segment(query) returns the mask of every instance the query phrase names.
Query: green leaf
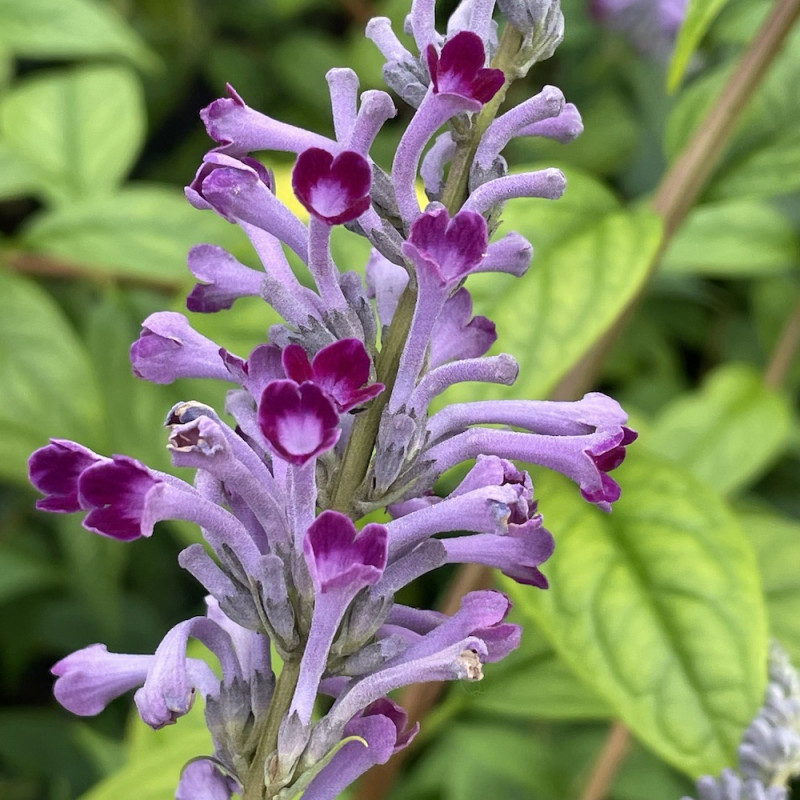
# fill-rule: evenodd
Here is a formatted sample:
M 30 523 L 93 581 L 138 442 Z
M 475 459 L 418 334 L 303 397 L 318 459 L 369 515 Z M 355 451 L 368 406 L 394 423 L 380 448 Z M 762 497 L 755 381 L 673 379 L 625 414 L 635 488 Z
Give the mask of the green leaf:
M 6 543 L 0 541 L 0 604 L 8 601 L 49 587 L 59 580 L 59 574 L 52 564 L 26 553 L 14 550 Z
M 67 204 L 84 198 L 111 193 L 127 174 L 139 152 L 145 133 L 145 113 L 141 88 L 133 71 L 123 67 L 89 66 L 41 73 L 21 82 L 7 96 L 0 107 L 0 118 L 8 146 L 36 173 L 40 191 L 53 202 Z
M 0 757 L 4 765 L 4 772 L 40 779 L 44 778 L 60 788 L 60 792 L 46 793 L 45 797 L 73 797 L 89 783 L 96 773 L 73 735 L 76 728 L 84 723 L 77 722 L 55 708 L 18 708 L 4 708 L 0 713 Z
M 645 453 L 635 447 L 616 475 L 624 494 L 609 517 L 582 501 L 575 486 L 552 472 L 534 476 L 542 510 L 557 542 L 555 553 L 544 567 L 552 588 L 543 593 L 504 582 L 522 616 L 530 616 L 573 670 L 600 694 L 639 738 L 665 760 L 692 776 L 715 774 L 734 761 L 739 738 L 761 702 L 765 680 L 767 644 L 766 622 L 755 557 L 735 518 L 719 496 L 688 473 Z
M 661 226 L 659 218 L 647 209 L 622 211 L 609 191 L 594 180 L 573 170 L 567 170 L 567 192 L 560 201 L 530 200 L 511 202 L 503 214 L 503 231 L 516 230 L 532 242 L 535 254 L 529 273 L 520 279 L 494 274 L 473 276 L 468 283 L 476 313 L 485 314 L 497 324 L 499 339 L 494 351 L 512 353 L 520 363 L 520 377 L 514 389 L 518 396 L 545 397 L 616 320 L 641 287 L 659 243 Z M 507 396 L 508 389 L 487 384 L 461 384 L 446 393 L 447 402 L 454 402 Z
M 788 130 L 781 128 L 773 138 L 760 147 L 748 153 L 725 168 L 712 184 L 711 197 L 720 198 L 767 197 L 787 194 L 800 190 L 800 126 L 796 125 Z
M 36 174 L 4 141 L 0 141 L 0 199 L 12 198 L 32 193 L 37 185 Z
M 80 800 L 162 800 L 173 797 L 183 768 L 189 760 L 198 756 L 212 754 L 213 748 L 210 735 L 205 726 L 202 710 L 198 706 L 172 726 L 156 731 L 149 730 L 137 717 L 132 719 L 128 738 L 137 741 L 135 752 L 129 752 L 129 760 L 120 770 L 99 783 L 91 790 L 82 796 Z
M 664 136 L 664 146 L 666 157 L 672 161 L 686 145 L 697 127 L 710 110 L 714 102 L 730 77 L 733 67 L 731 63 L 723 63 L 699 77 L 686 88 L 682 90 L 669 116 Z
M 498 664 L 491 667 L 477 692 L 450 693 L 447 699 L 457 698 L 458 709 L 502 715 L 511 718 L 538 719 L 601 719 L 613 716 L 610 707 L 578 678 L 557 655 L 533 626 L 527 625 L 524 631 L 520 648 Z
M 579 796 L 608 732 L 606 725 L 521 725 L 515 721 L 471 717 L 457 720 L 440 733 L 393 789 L 392 798 L 399 800 L 438 798 L 445 800 L 474 800 L 478 798 L 561 800 Z M 634 742 L 607 794 L 610 800 L 672 800 L 690 793 L 692 788 L 689 782 Z
M 715 183 L 742 168 L 754 180 L 754 187 L 745 186 L 743 181 L 736 181 L 748 198 L 784 193 L 797 183 L 794 175 L 779 173 L 781 163 L 793 164 L 795 157 L 791 133 L 797 131 L 800 105 L 794 88 L 800 80 L 800 31 L 794 31 L 776 57 L 759 88 L 750 98 L 735 126 L 731 142 L 726 148 L 725 160 L 712 178 L 707 194 L 714 198 L 731 196 L 727 193 L 718 192 Z M 724 61 L 695 80 L 681 93 L 669 117 L 665 138 L 665 149 L 670 160 L 682 149 L 725 87 L 735 68 L 735 61 Z M 756 155 L 759 151 L 777 149 L 774 155 Z M 775 180 L 774 189 L 768 190 L 768 184 Z M 756 158 L 755 167 L 751 167 L 751 158 Z M 764 170 L 762 174 L 756 173 L 756 168 Z
M 145 67 L 152 67 L 155 60 L 153 55 L 133 31 L 109 4 L 86 0 L 0 0 L 0 45 L 12 51 L 15 55 L 30 58 L 58 59 L 116 55 L 125 57 Z
M 710 25 L 725 6 L 729 0 L 689 0 L 684 21 L 677 38 L 668 72 L 667 84 L 670 92 L 677 89 L 693 55 Z
M 770 632 L 787 651 L 795 665 L 800 664 L 800 572 L 797 567 L 800 562 L 800 523 L 773 513 L 757 512 L 744 512 L 742 516 L 742 523 L 755 549 L 761 571 L 770 625 Z
M 552 799 L 551 784 L 561 784 L 562 773 L 560 760 L 552 757 L 553 752 L 546 742 L 541 747 L 534 741 L 530 730 L 513 723 L 494 722 L 468 723 L 458 721 L 447 727 L 426 751 L 407 779 L 397 784 L 396 793 L 400 800 L 435 797 L 444 800 L 474 800 L 478 798 L 515 798 L 522 797 Z
M 31 281 L 0 271 L 0 372 L 3 376 L 3 401 L 0 405 L 0 427 L 3 431 L 3 457 L 0 461 L 0 477 L 27 483 L 27 459 L 33 450 L 45 444 L 49 435 L 75 439 L 98 448 L 97 421 L 102 415 L 93 370 L 83 346 L 55 303 Z
M 23 242 L 27 248 L 79 264 L 87 273 L 102 276 L 133 278 L 141 281 L 173 288 L 187 284 L 191 279 L 186 267 L 187 252 L 194 244 L 210 241 L 232 249 L 242 249 L 243 233 L 211 212 L 202 213 L 190 206 L 176 188 L 153 185 L 133 185 L 110 197 L 89 199 L 39 216 L 23 234 Z
M 800 257 L 800 244 L 793 225 L 776 209 L 763 202 L 736 201 L 697 206 L 692 210 L 686 222 L 677 233 L 662 261 L 661 269 L 667 273 L 694 274 L 734 278 L 757 277 L 777 272 L 783 272 L 795 265 Z
M 699 392 L 681 397 L 666 407 L 648 433 L 647 447 L 678 462 L 723 493 L 734 493 L 749 485 L 770 466 L 787 446 L 791 430 L 791 408 L 785 396 L 766 387 L 760 374 L 751 367 L 741 364 L 728 364 L 710 373 Z
M 65 569 L 73 594 L 80 599 L 101 631 L 104 639 L 117 635 L 123 623 L 123 617 L 127 610 L 123 603 L 123 594 L 122 578 L 124 569 L 131 556 L 131 550 L 113 539 L 101 536 L 89 535 L 82 526 L 83 514 L 71 514 L 58 517 L 58 531 Z M 92 580 L 87 580 L 87 576 L 92 576 Z
M 616 320 L 641 286 L 657 249 L 660 233 L 660 220 L 648 211 L 615 213 L 604 217 L 579 234 L 568 236 L 555 247 L 541 254 L 532 275 L 497 299 L 488 312 L 489 317 L 497 320 L 501 330 L 502 349 L 516 356 L 520 363 L 520 381 L 516 384 L 519 395 L 544 398 Z

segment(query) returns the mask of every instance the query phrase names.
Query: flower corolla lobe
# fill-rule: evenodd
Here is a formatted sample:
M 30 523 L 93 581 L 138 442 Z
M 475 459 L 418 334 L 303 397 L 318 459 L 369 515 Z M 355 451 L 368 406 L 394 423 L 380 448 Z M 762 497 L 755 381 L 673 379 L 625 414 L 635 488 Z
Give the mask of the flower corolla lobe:
M 301 465 L 332 448 L 338 440 L 342 430 L 338 427 L 339 416 L 334 405 L 319 387 L 308 381 L 298 384 L 292 380 L 276 380 L 267 384 L 261 396 L 258 408 L 258 422 L 261 432 L 272 449 L 279 457 L 292 464 Z
M 493 98 L 505 81 L 505 76 L 502 70 L 485 67 L 485 51 L 483 42 L 478 35 L 470 31 L 461 31 L 446 42 L 439 54 L 434 44 L 428 44 L 425 53 L 434 93 L 441 95 L 454 95 L 470 102 L 471 110 L 479 110 L 481 106 Z
M 454 286 L 483 261 L 488 247 L 488 226 L 482 215 L 468 211 L 461 211 L 451 218 L 444 206 L 425 212 L 416 219 L 412 226 L 409 238 L 402 246 L 403 252 L 425 276 L 429 276 L 442 286 Z
M 331 225 L 343 224 L 361 216 L 370 206 L 371 169 L 367 160 L 357 152 L 347 150 L 335 155 L 321 148 L 311 148 L 300 153 L 292 174 L 292 187 L 298 199 L 313 216 Z
M 345 413 L 367 402 L 382 392 L 384 388 L 384 384 L 376 383 L 365 386 L 370 376 L 371 361 L 363 343 L 356 338 L 347 338 L 335 342 L 323 348 L 309 361 L 307 353 L 300 345 L 290 344 L 283 350 L 282 361 L 287 377 L 299 384 L 308 381 L 320 388 L 335 405 L 340 413 Z

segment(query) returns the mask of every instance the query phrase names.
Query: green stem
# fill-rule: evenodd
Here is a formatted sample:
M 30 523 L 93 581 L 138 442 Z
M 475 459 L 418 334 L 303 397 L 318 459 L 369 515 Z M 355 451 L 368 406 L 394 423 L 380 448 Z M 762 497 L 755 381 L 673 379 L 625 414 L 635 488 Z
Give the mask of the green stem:
M 606 356 L 628 323 L 657 270 L 670 242 L 701 195 L 725 152 L 726 147 L 749 100 L 756 91 L 800 14 L 800 0 L 779 0 L 740 59 L 733 73 L 719 94 L 714 104 L 660 183 L 651 201 L 652 207 L 664 220 L 664 232 L 659 249 L 649 268 L 649 273 L 636 295 L 622 311 L 612 326 L 586 355 L 571 369 L 551 395 L 549 399 L 574 400 L 595 384 Z
M 509 24 L 504 29 L 492 67 L 502 69 L 506 76 L 504 84 L 496 94 L 481 110 L 474 119 L 472 124 L 463 141 L 459 143 L 449 171 L 442 197 L 442 202 L 452 217 L 463 204 L 469 195 L 468 184 L 470 171 L 478 147 L 484 134 L 495 117 L 505 98 L 508 88 L 514 79 L 513 60 L 522 45 L 523 37 L 519 31 Z
M 702 192 L 726 150 L 726 146 L 736 129 L 736 123 L 780 50 L 782 44 L 800 14 L 800 0 L 778 0 L 769 16 L 738 63 L 734 72 L 718 96 L 715 103 L 662 181 L 651 204 L 665 220 L 665 241 L 670 239 Z
M 300 659 L 285 661 L 282 670 L 277 679 L 275 688 L 266 717 L 262 720 L 262 729 L 256 752 L 244 781 L 242 800 L 265 800 L 267 785 L 267 760 L 277 748 L 279 728 L 289 709 L 295 692 L 300 670 Z
M 407 339 L 416 305 L 417 289 L 414 281 L 410 281 L 401 298 L 384 340 L 376 362 L 377 379 L 385 385 L 386 389 L 355 422 L 330 496 L 329 507 L 351 516 L 355 515 L 354 500 L 366 476 L 377 438 L 382 413 L 391 395 L 404 345 Z M 506 25 L 492 66 L 503 70 L 507 76 L 504 85 L 475 118 L 472 126 L 458 145 L 443 192 L 443 203 L 451 215 L 455 214 L 467 198 L 469 174 L 477 148 L 483 135 L 496 116 L 514 76 L 512 63 L 522 43 L 522 34 L 510 25 Z
M 764 373 L 764 383 L 772 389 L 780 389 L 788 375 L 800 348 L 800 302 L 799 300 L 791 315 L 787 321 L 780 335 Z
M 354 516 L 353 501 L 360 486 L 366 476 L 378 433 L 382 413 L 392 392 L 403 348 L 409 332 L 416 303 L 417 291 L 410 281 L 399 302 L 376 362 L 377 380 L 385 385 L 385 391 L 371 402 L 367 412 L 356 418 L 330 498 L 329 508 Z

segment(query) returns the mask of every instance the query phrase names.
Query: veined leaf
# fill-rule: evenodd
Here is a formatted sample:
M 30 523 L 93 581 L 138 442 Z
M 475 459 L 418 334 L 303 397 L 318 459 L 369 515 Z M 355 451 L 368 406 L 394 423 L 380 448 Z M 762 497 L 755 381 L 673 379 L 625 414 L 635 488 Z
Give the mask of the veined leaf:
M 755 557 L 735 518 L 718 495 L 684 471 L 634 448 L 618 474 L 624 495 L 608 517 L 583 502 L 574 486 L 553 473 L 534 477 L 543 513 L 556 538 L 556 552 L 544 568 L 552 588 L 542 593 L 504 582 L 522 615 L 529 615 L 572 669 L 601 695 L 641 740 L 667 761 L 692 776 L 715 774 L 733 761 L 741 735 L 761 702 L 766 676 L 767 638 L 766 619 Z
M 714 20 L 726 4 L 728 0 L 689 0 L 684 21 L 676 41 L 668 74 L 668 90 L 673 91 L 678 87 L 691 59 L 704 35 Z
M 41 73 L 19 83 L 5 98 L 0 109 L 0 118 L 8 146 L 36 173 L 38 189 L 53 202 L 63 204 L 86 198 L 110 193 L 126 175 L 139 152 L 145 134 L 145 115 L 141 87 L 135 74 L 125 67 L 89 66 Z
M 647 440 L 649 448 L 682 464 L 723 493 L 735 492 L 754 480 L 787 447 L 791 429 L 791 409 L 786 397 L 764 385 L 762 377 L 755 369 L 743 364 L 730 364 L 719 368 L 710 375 L 699 392 L 680 397 L 665 409 L 650 430 Z
M 155 61 L 154 55 L 110 5 L 90 0 L 0 0 L 0 44 L 18 56 L 55 59 L 118 55 L 128 58 L 141 66 L 152 67 Z
M 0 271 L 0 372 L 3 376 L 2 402 L 0 406 L 0 425 L 3 431 L 3 457 L 0 461 L 0 477 L 27 483 L 27 460 L 33 450 L 45 444 L 48 436 L 57 431 L 60 438 L 73 438 L 95 447 L 102 445 L 103 426 L 97 424 L 102 412 L 92 367 L 85 349 L 59 308 L 47 294 L 31 281 Z
M 175 188 L 156 185 L 132 185 L 108 198 L 94 198 L 38 216 L 24 233 L 23 240 L 28 248 L 80 264 L 87 272 L 95 272 L 98 276 L 127 277 L 173 287 L 177 283 L 191 283 L 191 277 L 186 266 L 187 252 L 194 244 L 209 241 L 234 249 L 247 242 L 239 230 L 211 212 L 201 212 L 191 207 Z
M 662 261 L 661 269 L 667 273 L 695 274 L 735 278 L 742 277 L 755 277 L 786 271 L 794 266 L 800 257 L 800 244 L 793 225 L 776 209 L 763 202 L 736 200 L 697 206 L 690 213 L 685 223 L 677 233 Z
M 567 190 L 561 201 L 533 200 L 512 201 L 504 212 L 502 231 L 516 230 L 532 242 L 535 254 L 529 273 L 520 279 L 495 275 L 476 275 L 466 284 L 475 299 L 475 313 L 486 313 L 497 325 L 500 343 L 495 350 L 511 353 L 520 361 L 520 377 L 514 388 L 517 396 L 545 397 L 612 324 L 640 289 L 659 244 L 661 226 L 659 218 L 647 209 L 624 211 L 606 188 L 589 177 L 567 169 Z M 445 394 L 449 402 L 507 396 L 506 388 L 482 384 L 456 387 Z
M 789 653 L 795 665 L 800 664 L 800 572 L 797 567 L 800 562 L 800 525 L 797 521 L 766 512 L 745 512 L 742 516 L 742 523 L 756 551 L 761 571 L 770 625 L 770 633 Z

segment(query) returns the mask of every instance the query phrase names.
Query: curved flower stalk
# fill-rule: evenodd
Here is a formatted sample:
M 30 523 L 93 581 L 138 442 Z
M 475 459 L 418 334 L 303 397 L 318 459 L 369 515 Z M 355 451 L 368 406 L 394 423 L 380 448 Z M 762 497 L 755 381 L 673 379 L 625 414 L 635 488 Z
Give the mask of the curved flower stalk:
M 286 321 L 248 355 L 234 354 L 195 331 L 183 315 L 166 311 L 149 316 L 130 352 L 134 373 L 157 384 L 195 376 L 229 382 L 225 415 L 195 400 L 176 404 L 165 417 L 172 464 L 196 470 L 193 486 L 122 455 L 104 457 L 70 441 L 55 439 L 30 457 L 30 479 L 44 495 L 37 507 L 55 513 L 83 513 L 87 530 L 125 542 L 153 535 L 157 521 L 182 518 L 200 526 L 205 542 L 184 548 L 178 561 L 208 592 L 208 614 L 177 624 L 152 655 L 115 654 L 96 643 L 61 660 L 53 669 L 58 700 L 77 714 L 97 714 L 114 698 L 133 689 L 141 717 L 154 728 L 173 723 L 202 695 L 215 748 L 184 767 L 177 798 L 268 800 L 333 798 L 363 772 L 409 744 L 417 732 L 386 694 L 416 681 L 481 680 L 485 665 L 500 660 L 518 645 L 521 630 L 505 621 L 510 603 L 500 591 L 472 592 L 453 616 L 396 604 L 397 591 L 445 563 L 485 564 L 530 587 L 548 587 L 541 569 L 556 545 L 538 509 L 531 477 L 515 460 L 559 470 L 574 480 L 586 500 L 609 512 L 621 489 L 610 476 L 636 436 L 617 402 L 595 392 L 574 403 L 515 400 L 454 405 L 431 415 L 431 401 L 456 382 L 514 383 L 519 367 L 510 355 L 485 356 L 498 336 L 492 321 L 474 314 L 466 281 L 474 272 L 505 272 L 521 278 L 529 267 L 534 248 L 516 232 L 491 241 L 503 204 L 521 197 L 559 198 L 566 182 L 558 169 L 509 175 L 501 152 L 514 137 L 538 135 L 568 141 L 581 131 L 580 115 L 553 86 L 498 115 L 507 86 L 560 41 L 562 19 L 557 2 L 499 1 L 509 21 L 495 20 L 492 0 L 464 0 L 442 34 L 435 28 L 434 0 L 413 0 L 407 25 L 420 52 L 411 55 L 383 19 L 372 20 L 366 31 L 387 59 L 386 81 L 416 108 L 387 171 L 368 152 L 382 125 L 396 113 L 386 92 L 359 92 L 355 73 L 342 68 L 328 74 L 335 139 L 295 128 L 250 109 L 233 89 L 201 113 L 215 146 L 185 192 L 191 203 L 243 227 L 262 263 L 258 269 L 240 263 L 220 247 L 199 244 L 188 257 L 197 282 L 186 303 L 194 312 L 229 310 L 240 297 L 262 296 Z M 311 217 L 306 225 L 276 198 L 274 175 L 250 154 L 273 150 L 297 154 L 291 186 Z M 359 274 L 341 271 L 330 251 L 331 230 L 341 224 L 373 243 L 365 286 Z M 443 498 L 433 492 L 439 476 L 465 461 L 470 467 L 460 484 Z M 219 673 L 185 654 L 191 637 L 204 642 L 219 661 Z M 314 288 L 303 286 L 286 261 L 286 246 L 307 265 Z M 357 524 L 366 512 L 387 507 L 386 523 Z M 421 208 L 415 188 L 421 173 L 431 201 Z M 318 696 L 333 698 L 326 714 L 314 718 Z M 270 664 L 271 647 L 284 662 L 277 678 Z

